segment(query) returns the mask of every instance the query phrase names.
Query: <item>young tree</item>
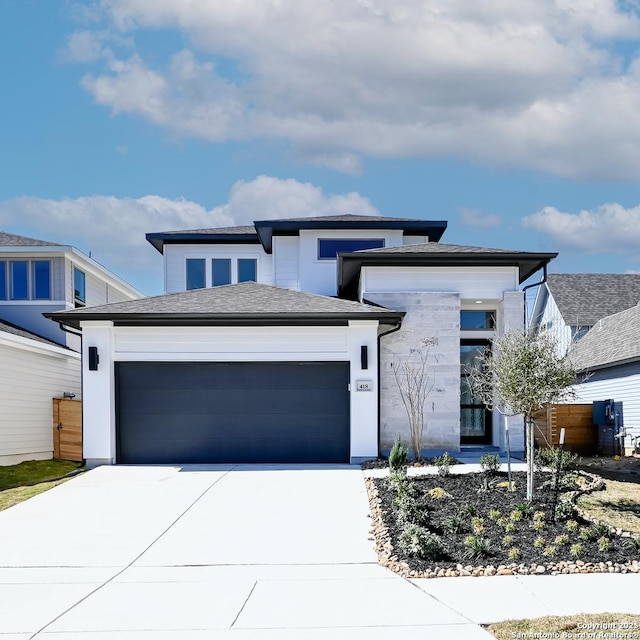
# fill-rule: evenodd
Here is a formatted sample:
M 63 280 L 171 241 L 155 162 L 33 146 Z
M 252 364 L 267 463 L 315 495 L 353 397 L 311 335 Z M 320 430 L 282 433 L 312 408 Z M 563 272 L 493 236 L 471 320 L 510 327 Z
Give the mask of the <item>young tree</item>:
M 567 356 L 559 357 L 556 343 L 552 335 L 543 331 L 533 336 L 512 330 L 494 340 L 491 349 L 487 349 L 482 360 L 467 373 L 471 383 L 482 400 L 488 406 L 508 416 L 523 415 L 525 420 L 527 463 L 527 500 L 533 498 L 533 473 L 534 425 L 533 414 L 547 404 L 554 404 L 575 397 L 575 391 L 570 387 L 576 381 L 576 370 Z
M 421 455 L 425 425 L 424 408 L 427 399 L 435 384 L 435 379 L 429 370 L 428 361 L 431 348 L 437 343 L 437 338 L 423 338 L 418 348 L 411 349 L 411 357 L 398 362 L 392 362 L 392 368 L 409 420 L 411 442 L 416 460 L 421 460 Z

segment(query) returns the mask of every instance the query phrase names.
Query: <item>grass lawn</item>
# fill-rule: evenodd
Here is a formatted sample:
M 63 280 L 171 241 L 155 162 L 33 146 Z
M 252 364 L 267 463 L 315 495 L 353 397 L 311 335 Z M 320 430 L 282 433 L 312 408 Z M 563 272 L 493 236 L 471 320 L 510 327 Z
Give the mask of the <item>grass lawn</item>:
M 580 498 L 578 504 L 581 508 L 588 512 L 590 516 L 597 520 L 606 522 L 610 525 L 630 532 L 635 536 L 640 536 L 640 484 L 633 482 L 623 482 L 605 479 L 605 490 L 591 493 Z
M 631 614 L 609 613 L 601 614 L 583 614 L 571 616 L 552 616 L 529 620 L 506 621 L 489 626 L 488 630 L 499 640 L 511 640 L 514 638 L 541 637 L 578 637 L 608 637 L 635 638 L 640 632 L 640 616 Z M 610 636 L 598 634 L 615 634 Z
M 49 489 L 66 480 L 60 478 L 69 472 L 79 468 L 79 463 L 61 460 L 46 460 L 44 461 L 29 461 L 9 466 L 0 466 L 0 510 L 3 510 Z

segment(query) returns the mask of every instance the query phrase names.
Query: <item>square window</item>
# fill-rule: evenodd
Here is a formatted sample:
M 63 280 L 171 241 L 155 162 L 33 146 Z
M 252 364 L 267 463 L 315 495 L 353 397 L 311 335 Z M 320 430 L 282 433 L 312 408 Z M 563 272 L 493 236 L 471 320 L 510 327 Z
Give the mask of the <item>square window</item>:
M 385 239 L 357 239 L 318 239 L 318 259 L 336 259 L 337 253 L 345 253 L 369 249 L 381 248 L 385 246 Z
M 28 261 L 12 261 L 10 264 L 10 269 L 11 299 L 16 300 L 24 300 L 28 299 Z
M 51 298 L 51 265 L 50 261 L 32 261 L 32 268 L 33 292 L 33 298 L 39 300 L 47 300 Z
M 254 282 L 257 281 L 257 259 L 238 259 L 237 263 L 238 269 L 238 282 L 246 282 L 250 281 Z
M 186 259 L 186 289 L 189 290 L 204 288 L 206 284 L 205 281 L 205 259 Z
M 85 273 L 74 267 L 74 302 L 76 307 L 81 307 L 85 306 L 86 302 L 86 278 Z
M 460 326 L 461 330 L 495 330 L 495 311 L 463 311 L 460 312 Z
M 0 261 L 0 300 L 7 300 L 7 263 L 3 261 Z
M 231 284 L 231 259 L 212 259 L 212 286 L 219 286 Z

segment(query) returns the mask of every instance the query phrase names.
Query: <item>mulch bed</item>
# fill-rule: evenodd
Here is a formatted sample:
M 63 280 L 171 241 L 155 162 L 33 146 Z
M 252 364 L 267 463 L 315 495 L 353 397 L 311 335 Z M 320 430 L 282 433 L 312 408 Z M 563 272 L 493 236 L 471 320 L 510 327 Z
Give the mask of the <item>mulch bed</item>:
M 609 549 L 599 551 L 597 537 L 587 540 L 579 538 L 580 529 L 593 528 L 593 523 L 587 521 L 577 513 L 565 518 L 553 518 L 554 486 L 551 474 L 537 472 L 534 497 L 529 510 L 520 520 L 512 521 L 510 515 L 520 505 L 526 504 L 526 473 L 513 473 L 516 491 L 497 488 L 498 483 L 506 480 L 506 474 L 499 474 L 488 479 L 482 473 L 450 476 L 425 475 L 409 477 L 417 496 L 428 513 L 427 528 L 441 537 L 443 554 L 434 560 L 408 555 L 401 550 L 400 539 L 402 525 L 398 525 L 397 510 L 393 502 L 398 493 L 390 485 L 387 478 L 367 478 L 372 511 L 373 529 L 380 559 L 383 564 L 404 575 L 430 577 L 461 575 L 597 572 L 640 572 L 640 554 L 629 546 L 629 537 L 611 530 L 607 535 Z M 471 535 L 490 540 L 490 553 L 473 559 L 464 540 Z M 464 524 L 458 533 L 447 529 L 447 518 L 457 516 Z M 535 511 L 544 512 L 544 528 L 538 532 L 532 526 Z M 560 494 L 566 501 L 578 489 L 577 483 L 560 490 Z M 472 517 L 482 518 L 483 531 L 477 533 L 472 530 Z M 597 486 L 598 477 L 583 475 L 582 485 Z M 442 488 L 448 495 L 438 499 L 429 495 L 429 489 Z M 551 545 L 555 547 L 556 555 L 544 557 L 543 550 Z M 576 521 L 579 527 L 571 532 L 567 527 L 567 518 Z M 580 544 L 580 554 L 573 557 L 569 551 L 574 544 Z M 492 519 L 489 514 L 497 509 L 503 519 L 499 525 L 496 515 Z M 539 537 L 544 538 L 544 547 L 534 547 L 534 541 Z M 513 531 L 505 532 L 505 520 L 513 523 Z M 520 550 L 518 557 L 508 556 L 513 548 Z M 557 542 L 556 537 L 567 535 L 567 542 Z M 505 535 L 512 537 L 505 545 Z

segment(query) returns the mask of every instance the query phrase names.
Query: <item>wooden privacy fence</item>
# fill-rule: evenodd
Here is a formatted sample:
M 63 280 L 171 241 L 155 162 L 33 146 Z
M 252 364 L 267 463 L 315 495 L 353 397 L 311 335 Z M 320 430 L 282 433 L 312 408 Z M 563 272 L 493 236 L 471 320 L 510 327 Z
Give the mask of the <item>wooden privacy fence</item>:
M 54 458 L 81 462 L 83 458 L 82 427 L 82 402 L 77 400 L 53 398 L 53 430 Z
M 565 428 L 565 449 L 580 454 L 591 454 L 596 452 L 598 432 L 593 423 L 593 403 L 587 404 L 574 404 L 550 405 L 534 414 L 535 425 L 534 429 L 536 445 L 542 448 L 559 445 L 560 429 Z

